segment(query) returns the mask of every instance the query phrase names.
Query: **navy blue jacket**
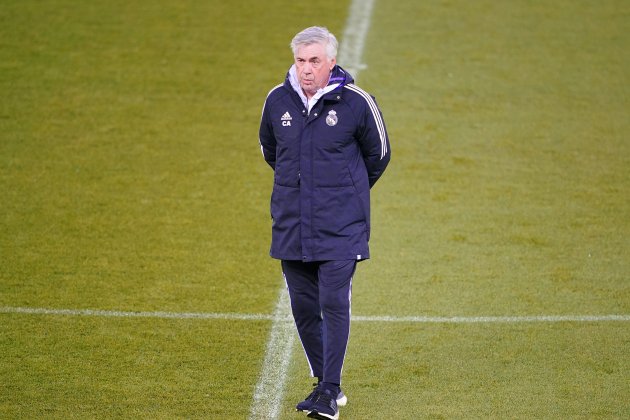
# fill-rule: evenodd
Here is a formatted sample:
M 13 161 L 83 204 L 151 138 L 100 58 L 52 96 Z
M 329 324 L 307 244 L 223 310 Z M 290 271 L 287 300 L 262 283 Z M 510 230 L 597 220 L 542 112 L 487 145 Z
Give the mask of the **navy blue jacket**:
M 352 83 L 354 79 L 337 65 L 333 70 L 329 86 L 339 85 L 322 96 L 309 112 L 291 83 L 289 72 L 284 83 L 271 90 L 264 104 L 259 134 L 261 150 L 266 161 L 274 170 L 274 182 L 271 200 L 272 240 L 270 255 L 274 258 L 286 260 L 319 261 L 369 258 L 370 214 L 370 189 L 383 173 L 390 159 L 390 146 L 382 115 L 373 97 Z

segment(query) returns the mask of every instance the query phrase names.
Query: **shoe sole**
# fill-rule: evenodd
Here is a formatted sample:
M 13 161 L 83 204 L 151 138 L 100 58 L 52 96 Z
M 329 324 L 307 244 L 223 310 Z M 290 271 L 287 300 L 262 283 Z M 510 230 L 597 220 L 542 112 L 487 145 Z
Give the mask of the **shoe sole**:
M 322 414 L 316 411 L 309 411 L 311 412 L 307 412 L 307 417 L 320 420 L 339 420 L 339 416 L 338 412 L 335 416 L 325 415 L 327 414 Z
M 336 400 L 338 407 L 343 407 L 347 405 L 348 399 L 344 394 L 341 398 Z M 301 410 L 297 408 L 296 407 L 296 412 L 304 412 L 308 414 L 310 413 L 308 409 Z

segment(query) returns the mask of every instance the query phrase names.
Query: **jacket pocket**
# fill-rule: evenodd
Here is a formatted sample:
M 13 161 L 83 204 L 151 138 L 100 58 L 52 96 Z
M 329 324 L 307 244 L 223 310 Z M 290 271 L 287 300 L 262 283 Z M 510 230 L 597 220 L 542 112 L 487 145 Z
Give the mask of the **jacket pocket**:
M 294 224 L 299 224 L 300 212 L 300 189 L 296 187 L 292 187 L 276 184 L 274 185 L 271 197 L 270 210 L 274 228 L 287 227 Z
M 354 186 L 333 187 L 322 187 L 316 188 L 314 196 L 316 200 L 314 204 L 313 221 L 314 226 L 321 238 L 332 237 L 350 237 L 366 230 L 367 222 L 365 218 L 365 213 L 362 208 L 361 203 Z
M 290 258 L 301 256 L 300 247 L 300 188 L 290 187 L 275 184 L 272 192 L 270 209 L 272 220 L 272 243 L 271 250 L 272 256 L 282 256 L 282 258 Z

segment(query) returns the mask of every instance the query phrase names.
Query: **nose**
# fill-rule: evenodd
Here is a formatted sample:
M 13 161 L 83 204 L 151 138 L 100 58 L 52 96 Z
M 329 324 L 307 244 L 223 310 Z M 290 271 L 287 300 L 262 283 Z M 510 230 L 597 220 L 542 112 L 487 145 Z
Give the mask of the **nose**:
M 310 74 L 312 71 L 312 66 L 309 62 L 304 63 L 304 64 L 302 69 L 303 73 Z

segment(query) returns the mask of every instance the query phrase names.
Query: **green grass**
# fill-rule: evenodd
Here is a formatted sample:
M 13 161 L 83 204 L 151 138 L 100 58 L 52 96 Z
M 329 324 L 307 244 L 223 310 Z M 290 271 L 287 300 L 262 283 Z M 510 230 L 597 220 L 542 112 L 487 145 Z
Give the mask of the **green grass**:
M 375 190 L 376 208 L 373 247 L 375 256 L 364 282 L 357 282 L 358 312 L 453 314 L 626 313 L 629 307 L 630 241 L 630 167 L 628 71 L 630 61 L 626 55 L 628 5 L 613 2 L 555 2 L 553 6 L 537 2 L 406 3 L 387 10 L 380 2 L 375 14 L 380 17 L 371 28 L 366 61 L 372 65 L 361 76 L 364 86 L 379 97 L 394 144 L 392 169 Z
M 97 2 L 79 6 L 74 1 L 14 2 L 3 5 L 0 85 L 4 94 L 1 111 L 0 180 L 3 195 L 0 248 L 5 256 L 0 272 L 3 299 L 14 305 L 127 309 L 182 309 L 217 311 L 270 311 L 279 274 L 278 266 L 268 259 L 268 193 L 272 174 L 260 161 L 256 127 L 265 94 L 285 75 L 288 38 L 315 17 L 312 11 L 298 7 L 279 16 L 271 5 L 228 6 L 223 2 Z M 329 6 L 339 14 L 335 29 L 341 26 L 346 5 Z M 268 27 L 285 27 L 269 32 Z M 292 25 L 280 25 L 289 18 Z
M 195 417 L 232 418 L 242 416 L 243 407 L 229 401 L 249 401 L 260 366 L 252 361 L 257 359 L 266 339 L 267 324 L 261 322 L 251 323 L 245 328 L 234 322 L 203 323 L 193 320 L 144 320 L 53 317 L 44 319 L 28 315 L 3 315 L 0 338 L 3 353 L 0 374 L 11 381 L 3 381 L 0 414 L 5 418 L 187 418 Z
M 626 352 L 630 342 L 626 324 L 611 325 L 605 333 L 599 324 L 576 325 L 568 323 L 537 325 L 382 325 L 361 323 L 354 324 L 349 352 L 351 358 L 344 371 L 349 404 L 341 411 L 342 418 L 361 419 L 373 418 L 374 411 L 391 413 L 390 418 L 400 419 L 423 418 L 447 419 L 452 418 L 618 418 L 627 413 L 624 400 L 628 393 Z M 296 353 L 288 395 L 289 402 L 299 400 L 310 383 L 299 377 L 306 364 Z M 297 418 L 287 409 L 284 419 Z
M 208 1 L 85 2 L 50 0 L 3 2 L 0 17 L 0 306 L 147 311 L 272 313 L 281 283 L 279 264 L 267 257 L 271 228 L 268 207 L 272 176 L 257 145 L 258 120 L 265 94 L 282 79 L 291 59 L 287 42 L 303 27 L 322 23 L 341 36 L 349 2 L 321 2 L 316 6 L 283 1 L 257 3 Z M 358 315 L 412 315 L 465 316 L 630 314 L 630 110 L 629 5 L 622 1 L 514 1 L 376 2 L 359 84 L 378 98 L 392 142 L 393 160 L 373 192 L 372 260 L 360 264 L 354 283 L 353 312 Z M 626 322 L 470 324 L 353 323 L 343 386 L 351 402 L 341 413 L 343 419 L 366 419 L 387 409 L 393 418 L 628 418 L 630 328 Z M 187 320 L 0 314 L 0 418 L 247 418 L 271 325 L 266 321 Z M 302 347 L 295 345 L 280 418 L 302 418 L 291 407 L 310 390 Z

